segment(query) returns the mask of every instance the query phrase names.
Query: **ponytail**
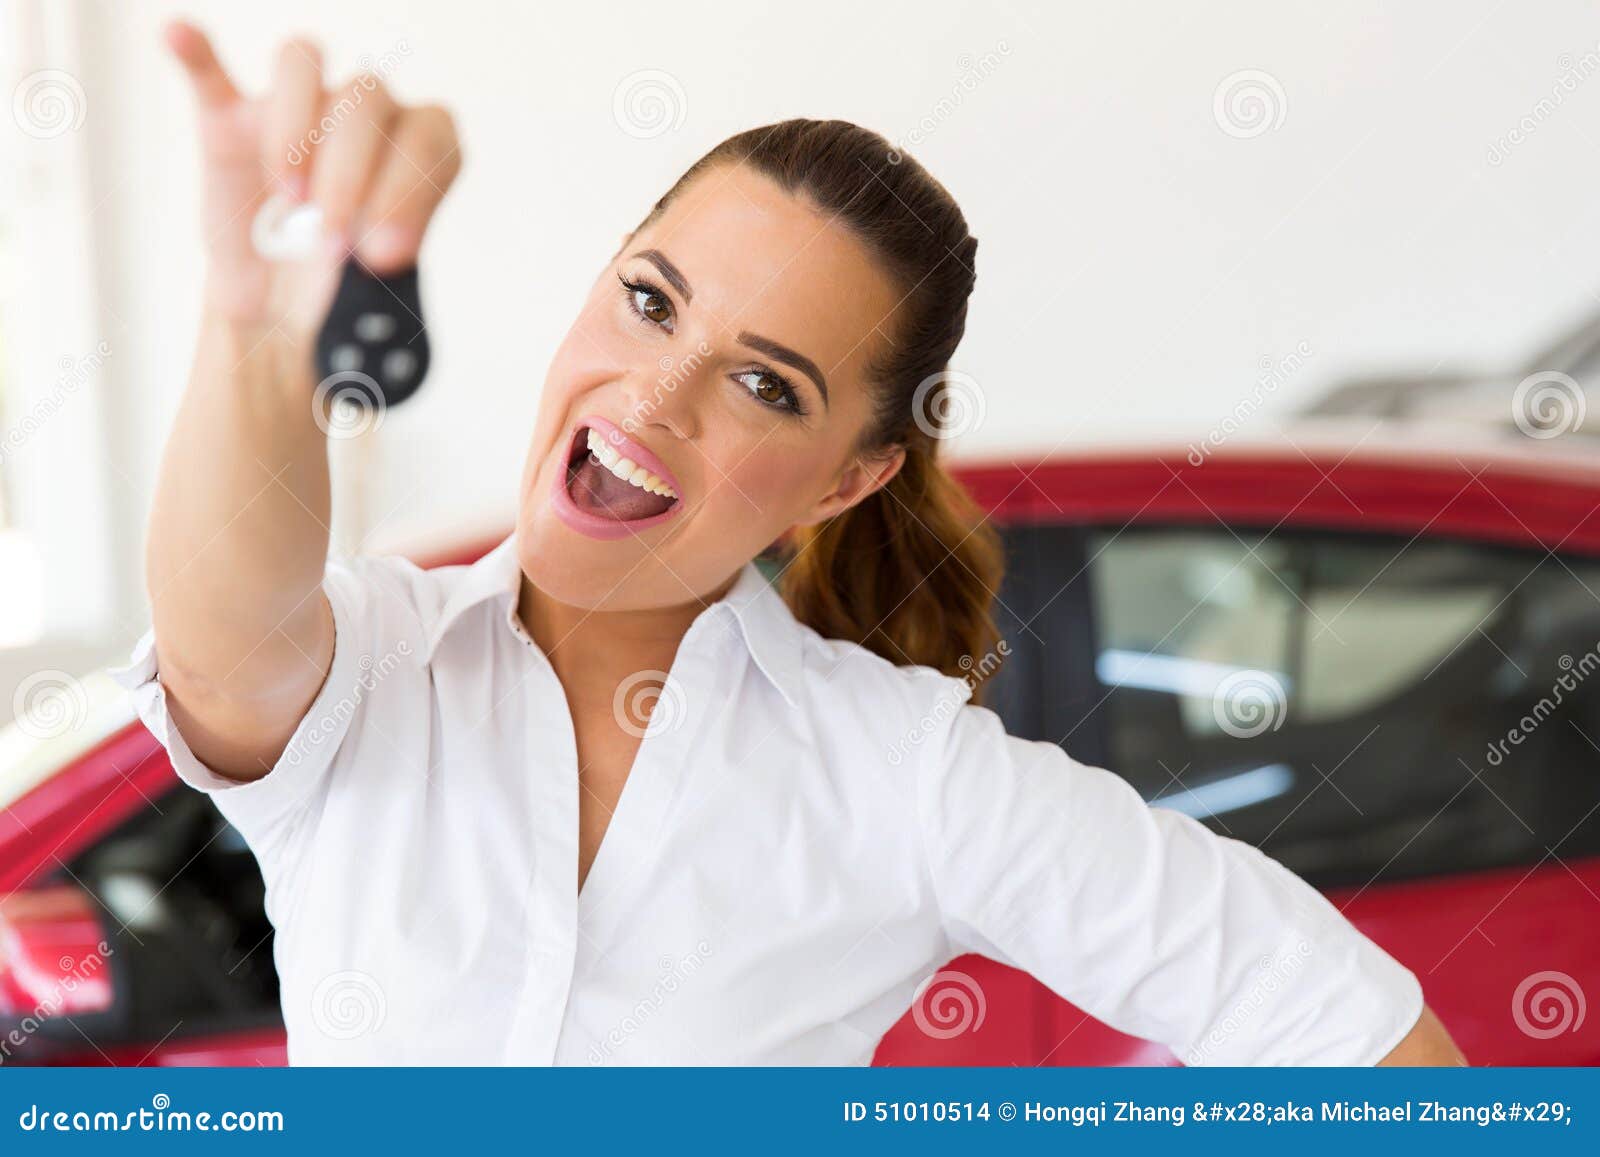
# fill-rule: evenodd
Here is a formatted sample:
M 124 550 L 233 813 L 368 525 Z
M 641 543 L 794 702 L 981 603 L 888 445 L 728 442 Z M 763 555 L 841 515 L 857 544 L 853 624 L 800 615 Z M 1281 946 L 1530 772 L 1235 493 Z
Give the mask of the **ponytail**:
M 990 609 L 1004 569 L 1000 538 L 964 489 L 935 456 L 936 441 L 920 434 L 907 442 L 905 462 L 888 484 L 839 516 L 821 524 L 797 528 L 787 545 L 779 588 L 795 617 L 824 636 L 858 643 L 898 665 L 925 665 L 957 678 L 993 669 L 999 635 Z M 974 702 L 981 701 L 982 684 L 974 682 Z

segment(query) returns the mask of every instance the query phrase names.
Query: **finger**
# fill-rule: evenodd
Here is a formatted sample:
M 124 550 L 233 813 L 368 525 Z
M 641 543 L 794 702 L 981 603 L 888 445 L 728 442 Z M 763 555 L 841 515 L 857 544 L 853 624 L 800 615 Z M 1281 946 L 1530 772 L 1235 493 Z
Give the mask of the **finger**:
M 199 103 L 205 106 L 217 106 L 231 103 L 240 99 L 240 94 L 216 55 L 209 40 L 199 28 L 185 21 L 172 21 L 164 29 L 164 37 L 169 48 L 185 69 Z
M 357 208 L 363 203 L 381 154 L 388 146 L 388 133 L 399 112 L 398 107 L 378 79 L 367 73 L 332 94 L 322 116 L 333 126 L 318 146 L 311 174 L 312 199 L 323 209 L 325 228 L 334 233 L 347 233 L 352 229 Z
M 425 229 L 461 168 L 461 152 L 453 120 L 447 111 L 434 105 L 403 111 L 391 133 L 391 148 L 381 163 L 364 206 L 356 244 L 357 256 L 377 273 L 389 273 L 415 264 Z
M 311 155 L 318 141 L 317 122 L 324 102 L 322 57 L 318 45 L 302 38 L 287 41 L 280 50 L 275 67 L 274 86 L 268 102 L 262 159 L 269 172 L 284 185 L 297 200 L 304 200 L 310 192 Z

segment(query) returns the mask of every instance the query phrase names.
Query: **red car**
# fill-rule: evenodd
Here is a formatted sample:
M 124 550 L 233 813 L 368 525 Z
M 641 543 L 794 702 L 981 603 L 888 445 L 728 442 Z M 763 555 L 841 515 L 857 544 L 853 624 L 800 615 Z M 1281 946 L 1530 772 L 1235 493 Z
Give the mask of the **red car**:
M 1184 809 L 1223 835 L 1254 843 L 1326 892 L 1360 928 L 1418 973 L 1428 999 L 1474 1065 L 1600 1064 L 1600 1015 L 1587 1017 L 1586 997 L 1600 995 L 1600 676 L 1600 560 L 1600 462 L 1524 437 L 1430 445 L 1420 435 L 1361 429 L 1299 431 L 1264 446 L 1223 439 L 1196 446 L 1058 453 L 1030 464 L 965 464 L 959 473 L 1004 532 L 1010 561 L 999 609 L 1008 656 L 985 690 L 1013 734 L 1059 742 L 1075 759 L 1116 769 L 1157 805 Z M 250 853 L 202 795 L 183 788 L 114 685 L 99 675 L 78 685 L 71 729 L 0 737 L 0 1063 L 282 1063 L 284 1050 L 262 886 Z M 935 975 L 877 1051 L 881 1064 L 1175 1064 L 1168 1049 L 1116 1033 L 1006 966 L 965 956 Z

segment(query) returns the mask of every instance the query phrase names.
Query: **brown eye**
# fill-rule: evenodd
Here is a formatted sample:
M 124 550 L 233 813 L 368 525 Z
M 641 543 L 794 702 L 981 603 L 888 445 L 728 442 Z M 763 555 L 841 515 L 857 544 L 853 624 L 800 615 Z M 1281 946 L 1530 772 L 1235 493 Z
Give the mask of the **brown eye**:
M 764 370 L 751 370 L 733 376 L 748 390 L 753 398 L 767 406 L 798 416 L 805 412 L 793 389 L 780 375 Z
M 619 273 L 618 278 L 622 286 L 627 307 L 642 323 L 653 326 L 666 332 L 671 332 L 673 309 L 670 299 L 657 287 L 647 282 L 634 282 Z
M 645 290 L 639 292 L 636 296 L 639 310 L 647 319 L 658 324 L 664 323 L 670 319 L 671 313 L 670 303 L 663 294 L 651 291 Z

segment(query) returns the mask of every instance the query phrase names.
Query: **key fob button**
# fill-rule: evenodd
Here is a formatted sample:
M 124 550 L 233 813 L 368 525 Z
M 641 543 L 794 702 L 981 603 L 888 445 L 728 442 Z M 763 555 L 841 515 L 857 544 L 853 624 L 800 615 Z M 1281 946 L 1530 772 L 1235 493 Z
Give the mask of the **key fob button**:
M 366 343 L 380 343 L 386 341 L 396 332 L 396 322 L 393 316 L 386 313 L 371 312 L 360 315 L 356 318 L 353 326 L 356 337 Z
M 408 381 L 415 372 L 418 358 L 407 348 L 397 348 L 389 351 L 384 357 L 382 365 L 384 375 L 399 382 Z

